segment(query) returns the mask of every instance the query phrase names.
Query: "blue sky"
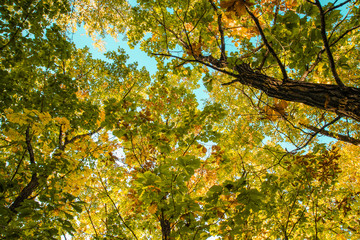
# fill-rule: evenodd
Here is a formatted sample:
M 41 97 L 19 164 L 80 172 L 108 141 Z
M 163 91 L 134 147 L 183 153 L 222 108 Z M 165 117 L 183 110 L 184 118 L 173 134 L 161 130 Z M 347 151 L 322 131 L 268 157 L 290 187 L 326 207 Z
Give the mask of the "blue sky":
M 107 51 L 112 51 L 116 50 L 120 47 L 124 49 L 129 56 L 130 57 L 129 62 L 138 62 L 139 66 L 141 67 L 145 66 L 150 73 L 150 74 L 154 74 L 156 71 L 156 61 L 147 55 L 147 54 L 140 50 L 139 46 L 132 49 L 128 46 L 127 42 L 122 39 L 123 37 L 120 35 L 119 39 L 116 40 L 110 36 L 108 36 L 103 40 L 105 44 L 106 51 L 101 52 L 100 50 L 95 48 L 93 44 L 93 40 L 88 36 L 83 27 L 78 27 L 77 32 L 70 35 L 70 39 L 75 43 L 76 47 L 81 48 L 88 47 L 94 58 L 103 59 L 101 60 L 106 60 L 104 53 Z
M 94 47 L 94 43 L 92 39 L 86 33 L 85 29 L 82 27 L 78 27 L 77 32 L 73 33 L 68 37 L 74 42 L 77 48 L 81 48 L 88 47 L 94 58 L 106 60 L 104 53 L 107 51 L 112 51 L 116 50 L 120 47 L 124 49 L 129 56 L 129 63 L 138 62 L 139 68 L 144 67 L 148 70 L 151 75 L 155 74 L 157 70 L 156 61 L 155 59 L 149 56 L 141 50 L 139 45 L 135 46 L 135 48 L 131 49 L 122 35 L 119 35 L 119 38 L 115 40 L 115 39 L 108 35 L 104 40 L 106 50 L 102 52 L 98 49 Z M 202 83 L 202 79 L 199 79 L 200 88 L 194 91 L 201 108 L 203 105 L 203 100 L 207 99 L 208 95 L 206 90 Z

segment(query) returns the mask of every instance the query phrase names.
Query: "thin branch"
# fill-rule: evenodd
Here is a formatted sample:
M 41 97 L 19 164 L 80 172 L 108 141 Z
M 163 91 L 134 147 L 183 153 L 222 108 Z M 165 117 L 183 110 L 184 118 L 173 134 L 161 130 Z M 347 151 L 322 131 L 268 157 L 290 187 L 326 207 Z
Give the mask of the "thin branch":
M 298 149 L 293 150 L 293 152 L 299 151 L 300 150 L 304 148 L 311 142 L 313 138 L 327 127 L 333 124 L 342 118 L 340 117 L 342 116 L 337 116 L 335 119 L 330 122 L 326 124 L 320 129 L 312 134 L 311 135 L 311 136 L 306 142 L 303 146 L 296 148 Z
M 37 174 L 34 169 L 30 182 L 21 190 L 21 191 L 14 201 L 9 207 L 9 208 L 12 212 L 17 213 L 16 207 L 17 208 L 22 204 L 24 200 L 28 199 L 28 198 L 39 185 L 39 178 Z M 29 153 L 30 162 L 34 167 L 35 163 L 35 159 L 33 149 L 31 144 L 30 127 L 31 126 L 29 126 L 26 131 L 26 141 L 27 149 Z M 12 218 L 10 218 L 8 222 L 9 223 L 11 222 Z
M 352 31 L 357 29 L 360 28 L 360 25 L 356 25 L 358 26 L 355 26 L 347 30 L 342 34 L 335 40 L 330 44 L 330 47 L 334 46 L 334 45 L 344 37 L 345 37 L 345 35 Z
M 63 151 L 65 147 L 68 144 L 72 143 L 81 138 L 87 136 L 91 136 L 96 133 L 97 133 L 105 127 L 99 127 L 99 128 L 89 133 L 83 134 L 78 135 L 69 140 L 65 139 L 65 142 L 62 148 Z
M 290 210 L 288 213 L 287 219 L 284 231 L 285 235 L 288 236 L 287 233 L 287 229 L 290 221 L 291 213 L 293 212 L 295 205 L 296 201 L 297 203 L 297 198 L 299 194 L 300 193 L 299 188 L 303 186 L 299 184 L 295 197 L 291 205 Z M 290 233 L 289 234 L 290 236 Z
M 315 132 L 317 132 L 321 134 L 326 136 L 331 137 L 338 140 L 356 145 L 360 145 L 360 139 L 355 138 L 348 136 L 336 133 L 331 132 L 324 129 L 318 128 L 314 126 L 303 124 L 299 124 Z
M 185 156 L 190 147 L 191 147 L 196 140 L 198 136 L 199 136 L 201 132 L 195 136 L 192 141 L 187 147 L 185 151 L 183 152 L 182 156 Z
M 14 181 L 13 180 L 17 174 L 20 167 L 23 161 L 25 156 L 26 151 L 25 149 L 20 160 L 14 173 L 10 180 L 10 181 Z
M 307 77 L 315 68 L 321 61 L 322 60 L 321 56 L 322 54 L 325 50 L 324 49 L 320 51 L 317 55 L 317 57 L 313 64 L 305 71 L 299 81 L 305 81 L 305 80 Z
M 221 42 L 221 46 L 220 51 L 221 49 L 221 56 L 220 60 L 224 60 L 226 58 L 225 51 L 225 41 L 224 32 L 222 26 L 222 14 L 218 14 L 218 10 L 216 6 L 212 0 L 208 0 L 215 11 L 218 17 L 217 22 L 218 20 L 218 29 L 220 34 Z
M 98 170 L 99 178 L 100 182 L 104 190 L 106 195 L 112 203 L 117 213 L 119 218 L 124 225 L 132 234 L 135 238 L 136 239 L 138 239 L 136 235 L 132 229 L 127 225 L 125 221 L 121 215 L 121 214 L 113 199 L 111 197 L 107 189 L 102 180 L 102 178 L 100 173 Z
M 31 144 L 30 127 L 29 125 L 26 131 L 26 141 L 27 149 L 29 153 L 30 162 L 31 164 L 35 164 L 35 161 L 33 149 Z
M 251 17 L 255 23 L 263 41 L 266 46 L 272 55 L 276 60 L 281 70 L 283 77 L 283 81 L 287 81 L 289 79 L 284 65 L 283 65 L 281 61 L 268 41 L 262 29 L 258 19 L 249 9 L 246 5 L 246 10 Z
M 21 30 L 22 30 L 24 24 L 27 20 L 29 18 L 30 14 L 32 14 L 37 7 L 42 1 L 40 1 L 28 12 L 23 20 L 20 25 L 15 32 L 10 38 L 8 42 L 2 46 L 0 47 L 0 51 L 1 51 L 6 47 L 12 42 L 13 42 L 20 31 Z M 31 1 L 30 6 L 32 3 Z
M 345 86 L 340 79 L 340 78 L 336 70 L 336 68 L 334 60 L 332 53 L 330 49 L 329 43 L 327 38 L 326 29 L 325 14 L 319 0 L 316 0 L 316 5 L 318 8 L 320 12 L 321 24 L 321 34 L 326 52 L 329 60 L 330 66 L 332 72 L 336 82 L 338 86 L 342 89 L 346 88 L 345 87 Z
M 331 11 L 335 9 L 339 8 L 350 2 L 351 2 L 351 0 L 347 0 L 342 3 L 335 6 L 331 7 L 324 12 L 324 14 L 326 14 Z
M 84 206 L 87 213 L 92 226 L 95 232 L 96 236 L 96 238 L 98 238 L 98 234 L 94 224 L 91 217 L 89 209 L 85 206 Z M 91 203 L 89 207 L 90 209 L 91 205 Z
M 350 12 L 350 9 L 345 16 L 334 26 L 328 38 L 329 42 L 330 40 L 338 27 L 342 24 L 344 23 L 344 22 L 347 18 Z
M 238 77 L 238 75 L 228 71 L 222 69 L 206 62 L 205 61 L 198 58 L 199 59 L 184 59 L 184 58 L 169 54 L 155 53 L 154 53 L 151 55 L 160 56 L 170 57 L 174 58 L 179 59 L 183 61 L 191 62 L 200 63 L 215 70 L 226 74 L 230 76 L 237 77 Z M 201 56 L 199 57 L 203 59 L 208 58 L 205 56 Z
M 58 140 L 59 148 L 62 149 L 63 147 L 63 137 L 62 124 L 60 124 L 59 129 L 59 136 Z

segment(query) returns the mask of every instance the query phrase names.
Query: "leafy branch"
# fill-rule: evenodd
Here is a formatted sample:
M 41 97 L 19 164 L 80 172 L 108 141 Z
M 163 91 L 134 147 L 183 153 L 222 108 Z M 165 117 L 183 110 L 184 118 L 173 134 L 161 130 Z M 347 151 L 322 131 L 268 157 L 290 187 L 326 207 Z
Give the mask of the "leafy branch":
M 134 237 L 136 239 L 138 239 L 136 235 L 132 229 L 130 227 L 125 221 L 120 212 L 116 204 L 113 199 L 110 195 L 102 179 L 100 172 L 98 171 L 99 180 L 104 190 L 107 197 L 108 197 L 117 213 L 118 216 L 121 221 L 124 225 L 131 233 Z

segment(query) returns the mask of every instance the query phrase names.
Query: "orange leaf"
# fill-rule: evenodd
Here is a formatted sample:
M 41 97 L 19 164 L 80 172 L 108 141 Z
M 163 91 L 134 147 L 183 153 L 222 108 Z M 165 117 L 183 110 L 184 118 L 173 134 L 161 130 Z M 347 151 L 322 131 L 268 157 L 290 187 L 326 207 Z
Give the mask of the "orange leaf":
M 148 209 L 148 210 L 151 214 L 155 214 L 157 210 L 158 206 L 157 208 L 157 204 L 153 203 L 155 204 L 151 204 Z

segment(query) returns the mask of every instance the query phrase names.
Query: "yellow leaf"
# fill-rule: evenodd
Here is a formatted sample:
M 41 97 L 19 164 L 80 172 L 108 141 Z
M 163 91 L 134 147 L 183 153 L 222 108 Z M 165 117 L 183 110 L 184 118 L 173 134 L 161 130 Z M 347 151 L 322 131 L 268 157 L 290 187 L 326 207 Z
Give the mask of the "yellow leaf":
M 238 17 L 244 15 L 246 12 L 246 7 L 249 7 L 253 5 L 253 4 L 248 2 L 244 0 L 230 0 L 226 1 L 221 1 L 220 6 L 221 8 L 225 8 L 227 12 L 234 12 Z
M 229 8 L 233 6 L 237 0 L 229 0 L 225 1 L 221 1 L 220 3 L 220 7 L 223 8 Z
M 156 203 L 154 203 L 150 205 L 148 209 L 148 210 L 151 214 L 155 214 L 157 210 L 158 207 Z
M 54 120 L 57 122 L 61 125 L 62 125 L 63 129 L 64 132 L 70 129 L 70 124 L 69 120 L 64 117 L 56 117 Z

